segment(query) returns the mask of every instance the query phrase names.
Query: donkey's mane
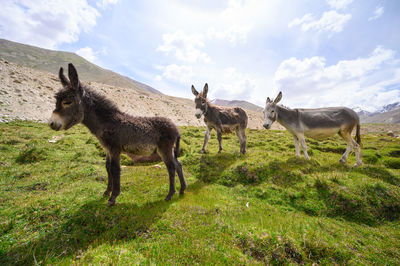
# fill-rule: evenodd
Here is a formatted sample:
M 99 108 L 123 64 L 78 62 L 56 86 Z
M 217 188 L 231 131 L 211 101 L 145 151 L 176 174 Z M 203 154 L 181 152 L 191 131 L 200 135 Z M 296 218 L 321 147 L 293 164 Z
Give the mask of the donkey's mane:
M 102 116 L 109 114 L 122 113 L 117 106 L 113 102 L 97 92 L 87 86 L 82 86 L 83 94 L 83 100 L 86 106 L 95 111 Z
M 287 106 L 281 104 L 277 105 L 280 106 L 280 107 L 285 109 L 288 110 L 295 110 Z

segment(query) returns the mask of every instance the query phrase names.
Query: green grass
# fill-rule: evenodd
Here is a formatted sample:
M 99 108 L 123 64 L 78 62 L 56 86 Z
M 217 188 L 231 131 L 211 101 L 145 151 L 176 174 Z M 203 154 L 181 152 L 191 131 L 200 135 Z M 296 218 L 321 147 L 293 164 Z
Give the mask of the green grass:
M 105 155 L 97 140 L 82 125 L 65 132 L 54 132 L 44 124 L 29 122 L 0 123 L 0 264 L 145 264 L 313 264 L 400 264 L 400 172 L 399 168 L 400 144 L 398 139 L 372 134 L 362 136 L 364 166 L 355 169 L 338 163 L 346 144 L 338 136 L 320 142 L 308 140 L 311 161 L 295 158 L 292 137 L 284 131 L 248 130 L 248 153 L 244 156 L 239 154 L 239 144 L 235 135 L 223 136 L 223 154 L 217 154 L 218 147 L 215 133 L 209 143 L 207 154 L 200 154 L 205 128 L 181 127 L 181 160 L 189 187 L 183 197 L 176 195 L 170 203 L 163 200 L 168 191 L 168 178 L 165 166 L 159 169 L 150 164 L 133 165 L 127 157 L 122 158 L 122 191 L 115 206 L 107 207 L 107 199 L 102 197 L 106 184 Z M 57 143 L 48 143 L 52 137 L 64 135 Z M 352 166 L 355 162 L 354 154 L 350 154 L 348 164 Z

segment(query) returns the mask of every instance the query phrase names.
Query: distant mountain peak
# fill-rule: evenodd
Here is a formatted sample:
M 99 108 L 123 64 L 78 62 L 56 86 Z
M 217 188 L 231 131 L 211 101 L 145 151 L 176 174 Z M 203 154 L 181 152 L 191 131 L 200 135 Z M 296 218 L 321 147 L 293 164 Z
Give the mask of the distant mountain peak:
M 396 102 L 394 103 L 388 104 L 382 107 L 383 108 L 378 111 L 380 113 L 386 112 L 400 108 L 400 102 Z
M 234 107 L 240 107 L 249 110 L 260 112 L 264 109 L 263 108 L 259 106 L 243 100 L 230 100 L 218 99 L 214 99 L 210 101 L 213 104 L 221 106 Z

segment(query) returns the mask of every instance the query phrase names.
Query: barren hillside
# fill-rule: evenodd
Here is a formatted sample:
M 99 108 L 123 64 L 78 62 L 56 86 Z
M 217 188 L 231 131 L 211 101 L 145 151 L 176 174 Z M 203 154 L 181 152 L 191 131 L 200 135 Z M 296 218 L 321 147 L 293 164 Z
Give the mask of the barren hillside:
M 48 72 L 40 71 L 25 67 L 0 59 L 0 121 L 4 121 L 16 119 L 40 121 L 46 122 L 50 116 L 55 104 L 54 94 L 61 88 L 57 75 Z M 114 101 L 121 110 L 130 114 L 140 116 L 164 116 L 169 118 L 179 125 L 204 126 L 203 119 L 198 120 L 194 115 L 194 104 L 193 100 L 145 92 L 131 88 L 125 88 L 112 86 L 93 82 L 87 82 L 93 89 L 105 95 Z M 256 112 L 248 110 L 249 122 L 249 128 L 262 128 L 263 119 L 261 112 Z M 276 124 L 276 128 L 281 127 Z

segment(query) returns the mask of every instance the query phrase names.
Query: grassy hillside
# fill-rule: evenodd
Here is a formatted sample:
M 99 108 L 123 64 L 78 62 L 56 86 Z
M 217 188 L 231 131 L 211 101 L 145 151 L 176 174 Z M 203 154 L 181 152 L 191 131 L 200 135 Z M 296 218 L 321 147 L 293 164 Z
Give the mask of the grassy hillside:
M 85 81 L 92 81 L 120 87 L 132 88 L 154 93 L 160 93 L 160 92 L 151 87 L 111 71 L 102 68 L 73 53 L 60 51 L 55 51 L 32 46 L 9 41 L 4 39 L 0 39 L 0 57 L 23 66 L 58 74 L 59 69 L 62 65 L 65 69 L 69 63 L 73 63 L 79 71 L 80 78 Z
M 108 208 L 102 194 L 106 187 L 106 171 L 104 165 L 104 152 L 94 137 L 82 126 L 77 126 L 66 132 L 53 132 L 44 124 L 29 122 L 0 123 L 0 264 L 89 264 L 115 264 L 124 265 L 129 263 L 162 264 L 262 264 L 266 263 L 371 264 L 400 265 L 400 143 L 398 139 L 375 134 L 363 135 L 363 152 L 365 166 L 354 169 L 337 163 L 346 145 L 337 137 L 320 142 L 308 141 L 312 161 L 295 158 L 292 137 L 285 131 L 248 130 L 248 154 L 241 156 L 236 136 L 228 135 L 223 138 L 224 151 L 218 155 L 215 133 L 209 143 L 209 154 L 199 155 L 205 128 L 181 127 L 182 139 L 181 159 L 189 186 L 183 198 L 176 195 L 170 203 L 163 200 L 168 190 L 167 172 L 164 165 L 159 169 L 150 164 L 133 165 L 125 156 L 122 160 L 122 193 L 118 198 L 116 206 Z M 48 141 L 61 134 L 61 139 L 54 143 Z M 354 154 L 349 157 L 349 165 L 355 164 Z

